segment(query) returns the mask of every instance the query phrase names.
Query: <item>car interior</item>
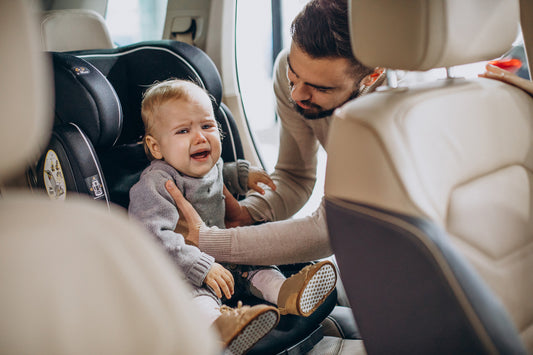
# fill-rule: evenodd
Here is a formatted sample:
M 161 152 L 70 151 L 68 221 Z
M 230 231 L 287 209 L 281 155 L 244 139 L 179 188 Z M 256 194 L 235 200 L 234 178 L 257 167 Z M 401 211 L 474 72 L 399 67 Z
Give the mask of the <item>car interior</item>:
M 532 171 L 533 100 L 524 90 L 492 79 L 454 77 L 399 86 L 395 84 L 394 72 L 420 72 L 501 58 L 512 46 L 521 27 L 526 54 L 533 34 L 526 9 L 533 9 L 532 1 L 473 0 L 468 2 L 422 0 L 409 6 L 393 0 L 349 0 L 351 42 L 358 59 L 368 66 L 388 68 L 389 80 L 375 92 L 353 100 L 336 111 L 330 131 L 324 191 L 329 235 L 342 282 L 311 317 L 282 316 L 279 325 L 251 349 L 248 354 L 525 354 L 533 352 L 533 184 Z M 224 135 L 222 151 L 224 162 L 246 159 L 259 166 L 263 164 L 244 111 L 235 72 L 234 27 L 237 0 L 168 1 L 162 38 L 118 46 L 112 39 L 105 16 L 107 1 L 26 0 L 0 3 L 2 101 L 0 179 L 0 225 L 2 229 L 0 313 L 0 353 L 222 354 L 216 335 L 195 317 L 184 279 L 154 240 L 126 216 L 130 189 L 149 163 L 141 143 L 144 130 L 140 113 L 141 96 L 150 84 L 173 77 L 193 80 L 213 96 L 215 115 Z M 300 269 L 302 265 L 279 265 L 288 276 Z M 243 302 L 252 305 L 261 301 L 251 296 Z

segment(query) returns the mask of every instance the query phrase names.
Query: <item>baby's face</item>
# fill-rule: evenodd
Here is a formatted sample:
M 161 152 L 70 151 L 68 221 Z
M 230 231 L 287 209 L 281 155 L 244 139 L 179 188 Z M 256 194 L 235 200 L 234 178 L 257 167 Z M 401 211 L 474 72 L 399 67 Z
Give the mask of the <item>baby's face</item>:
M 221 152 L 221 145 L 218 127 L 214 116 L 211 102 L 208 96 L 199 90 L 197 97 L 191 98 L 167 101 L 160 107 L 155 116 L 153 135 L 156 141 L 154 145 L 148 145 L 154 157 L 158 159 L 163 159 L 177 170 L 186 175 L 194 177 L 201 177 L 207 174 L 220 158 Z

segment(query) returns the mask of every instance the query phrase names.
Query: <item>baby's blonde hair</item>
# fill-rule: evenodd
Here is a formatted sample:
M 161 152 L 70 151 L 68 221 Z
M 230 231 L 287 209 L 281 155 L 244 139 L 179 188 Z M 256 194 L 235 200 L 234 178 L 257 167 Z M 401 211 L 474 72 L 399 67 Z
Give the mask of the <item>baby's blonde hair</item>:
M 195 83 L 191 81 L 179 79 L 169 79 L 164 81 L 155 83 L 147 89 L 143 96 L 141 107 L 141 115 L 145 130 L 143 138 L 144 151 L 150 160 L 154 159 L 146 143 L 146 136 L 152 134 L 154 123 L 154 118 L 156 115 L 159 108 L 165 103 L 172 100 L 189 99 L 195 94 L 197 88 L 202 91 L 213 101 L 212 96 L 204 89 Z

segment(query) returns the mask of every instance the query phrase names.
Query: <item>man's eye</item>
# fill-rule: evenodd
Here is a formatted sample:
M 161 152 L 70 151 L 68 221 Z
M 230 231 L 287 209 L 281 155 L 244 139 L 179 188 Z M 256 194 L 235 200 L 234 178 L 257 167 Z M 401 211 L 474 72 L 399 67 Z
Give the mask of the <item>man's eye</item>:
M 331 91 L 331 89 L 327 88 L 316 88 L 315 86 L 315 90 L 322 93 L 326 93 Z

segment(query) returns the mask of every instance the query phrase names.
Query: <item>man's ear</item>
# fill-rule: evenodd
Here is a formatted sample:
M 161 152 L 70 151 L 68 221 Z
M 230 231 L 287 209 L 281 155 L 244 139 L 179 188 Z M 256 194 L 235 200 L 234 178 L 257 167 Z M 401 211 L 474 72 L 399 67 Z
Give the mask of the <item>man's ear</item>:
M 146 135 L 145 139 L 145 143 L 154 159 L 162 159 L 163 157 L 160 148 L 159 144 L 156 139 L 152 136 L 150 135 Z

